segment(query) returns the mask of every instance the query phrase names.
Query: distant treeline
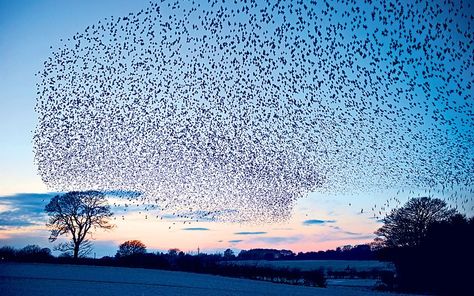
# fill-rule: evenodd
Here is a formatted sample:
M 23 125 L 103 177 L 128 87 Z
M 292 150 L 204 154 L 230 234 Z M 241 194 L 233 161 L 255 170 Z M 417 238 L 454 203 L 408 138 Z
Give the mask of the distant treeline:
M 226 257 L 226 259 L 235 260 L 377 260 L 376 252 L 372 250 L 369 245 L 359 245 L 355 246 L 347 245 L 343 247 L 339 247 L 334 250 L 321 251 L 315 252 L 300 252 L 297 254 L 289 250 L 261 249 L 242 250 L 238 255 L 230 258 Z
M 358 245 L 354 246 L 348 245 L 343 247 L 339 247 L 334 250 L 330 250 L 314 252 L 300 252 L 296 254 L 290 250 L 264 249 L 259 248 L 247 250 L 241 250 L 236 257 L 232 250 L 228 249 L 222 254 L 211 254 L 213 255 L 204 254 L 194 255 L 186 254 L 178 249 L 171 249 L 166 253 L 155 253 L 161 255 L 165 258 L 178 256 L 180 258 L 187 256 L 196 257 L 211 256 L 215 261 L 244 260 L 377 260 L 377 252 L 371 249 L 370 245 Z M 29 245 L 21 249 L 16 249 L 6 246 L 0 248 L 0 260 L 27 261 L 36 261 L 40 262 L 54 258 L 49 248 L 42 248 L 36 245 Z M 120 255 L 120 252 L 117 252 L 116 259 L 121 258 L 136 258 L 132 256 L 137 254 Z M 62 254 L 56 259 L 67 260 L 70 255 Z M 149 255 L 154 253 L 147 253 L 144 251 L 138 255 Z M 108 260 L 112 257 L 104 257 L 99 260 Z M 166 260 L 167 262 L 172 263 L 173 260 Z M 85 257 L 80 260 L 85 260 Z

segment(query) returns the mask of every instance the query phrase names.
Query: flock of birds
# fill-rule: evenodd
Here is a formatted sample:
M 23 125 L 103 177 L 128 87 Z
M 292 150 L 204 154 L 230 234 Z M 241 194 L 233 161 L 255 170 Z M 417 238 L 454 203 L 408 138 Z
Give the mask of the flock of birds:
M 460 192 L 459 202 L 472 210 L 474 169 L 473 72 L 474 17 L 471 1 L 358 1 L 354 0 L 294 1 L 173 1 L 161 0 L 136 13 L 103 19 L 65 40 L 55 48 L 39 73 L 36 110 L 39 120 L 34 135 L 35 161 L 43 181 L 52 189 L 61 191 L 90 189 L 135 191 L 143 194 L 124 199 L 124 205 L 141 205 L 164 214 L 173 213 L 187 219 L 207 219 L 242 222 L 279 222 L 289 219 L 295 201 L 311 192 L 362 192 L 376 188 L 428 188 L 442 192 Z

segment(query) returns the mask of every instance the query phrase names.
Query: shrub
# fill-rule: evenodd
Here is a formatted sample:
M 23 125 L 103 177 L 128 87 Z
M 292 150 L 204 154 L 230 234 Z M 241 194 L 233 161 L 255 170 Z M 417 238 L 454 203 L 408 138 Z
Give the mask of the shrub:
M 0 248 L 0 260 L 3 261 L 9 261 L 14 259 L 16 255 L 16 251 L 13 247 L 9 246 L 4 246 Z

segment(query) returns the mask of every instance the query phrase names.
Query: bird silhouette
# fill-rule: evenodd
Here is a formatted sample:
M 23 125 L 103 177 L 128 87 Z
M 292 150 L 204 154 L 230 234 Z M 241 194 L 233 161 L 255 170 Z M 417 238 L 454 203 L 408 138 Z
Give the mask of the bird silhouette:
M 125 16 L 106 18 L 61 41 L 61 45 L 53 48 L 38 74 L 36 111 L 39 119 L 33 137 L 35 160 L 41 178 L 48 187 L 60 191 L 91 189 L 136 191 L 143 195 L 125 197 L 123 209 L 140 207 L 164 213 L 177 213 L 179 219 L 263 222 L 280 222 L 288 219 L 296 201 L 311 192 L 354 193 L 386 188 L 437 188 L 447 194 L 460 191 L 467 196 L 446 196 L 448 200 L 465 208 L 473 208 L 474 139 L 473 134 L 473 10 L 470 1 L 445 2 L 435 1 L 328 1 L 209 1 L 205 3 L 162 0 Z M 401 202 L 395 199 L 381 209 L 372 208 L 376 218 Z

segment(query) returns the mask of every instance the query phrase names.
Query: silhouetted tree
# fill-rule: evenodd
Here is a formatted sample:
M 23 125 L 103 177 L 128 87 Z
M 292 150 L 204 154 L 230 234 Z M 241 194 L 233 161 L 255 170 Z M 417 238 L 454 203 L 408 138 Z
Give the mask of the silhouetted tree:
M 469 249 L 473 245 L 472 234 L 474 230 L 474 223 L 473 218 L 468 219 L 453 209 L 449 209 L 444 201 L 424 197 L 408 201 L 406 205 L 399 209 L 395 210 L 384 220 L 385 225 L 376 232 L 384 235 L 384 247 L 378 250 L 379 258 L 383 260 L 388 260 L 394 262 L 396 269 L 396 277 L 389 279 L 391 286 L 400 291 L 419 293 L 432 293 L 438 295 L 467 295 L 466 292 L 470 290 L 470 279 L 472 272 L 468 269 L 461 267 L 464 265 L 469 266 L 470 262 L 474 262 L 474 254 Z
M 48 256 L 51 255 L 51 250 L 48 248 L 41 248 L 40 246 L 36 245 L 27 245 L 18 252 L 21 254 L 28 255 L 43 254 Z
M 109 222 L 109 218 L 113 215 L 103 193 L 95 191 L 80 192 L 74 191 L 61 195 L 57 195 L 52 198 L 50 202 L 46 205 L 45 210 L 49 216 L 49 220 L 46 226 L 50 228 L 51 234 L 49 239 L 52 243 L 60 236 L 66 234 L 70 234 L 72 238 L 70 243 L 63 244 L 59 246 L 64 251 L 71 250 L 74 258 L 77 259 L 80 254 L 80 250 L 83 243 L 90 244 L 86 239 L 87 234 L 93 229 L 101 228 L 102 229 L 110 229 L 114 227 Z
M 292 251 L 288 250 L 264 249 L 259 248 L 257 249 L 243 250 L 239 253 L 237 258 L 240 260 L 271 260 L 289 258 L 293 258 L 295 255 Z
M 223 256 L 225 260 L 228 260 L 235 259 L 235 255 L 233 251 L 234 250 L 228 249 L 227 248 L 224 252 Z
M 168 255 L 172 257 L 174 257 L 178 255 L 180 253 L 181 253 L 180 249 L 176 248 L 173 248 L 168 250 Z
M 390 247 L 410 247 L 419 246 L 426 236 L 429 226 L 435 222 L 446 221 L 456 214 L 456 210 L 448 208 L 446 202 L 440 199 L 424 197 L 411 199 L 401 208 L 392 210 L 383 220 L 384 225 L 375 232 L 383 246 Z
M 116 254 L 116 257 L 124 257 L 128 256 L 145 254 L 146 252 L 146 248 L 145 244 L 138 240 L 130 240 L 123 243 L 119 246 L 119 249 Z
M 0 260 L 10 260 L 14 259 L 16 254 L 16 250 L 13 247 L 9 246 L 4 246 L 0 248 Z
M 44 261 L 50 259 L 48 258 L 52 258 L 51 251 L 49 248 L 41 248 L 40 246 L 36 245 L 28 245 L 18 251 L 16 255 L 19 259 L 26 261 Z

